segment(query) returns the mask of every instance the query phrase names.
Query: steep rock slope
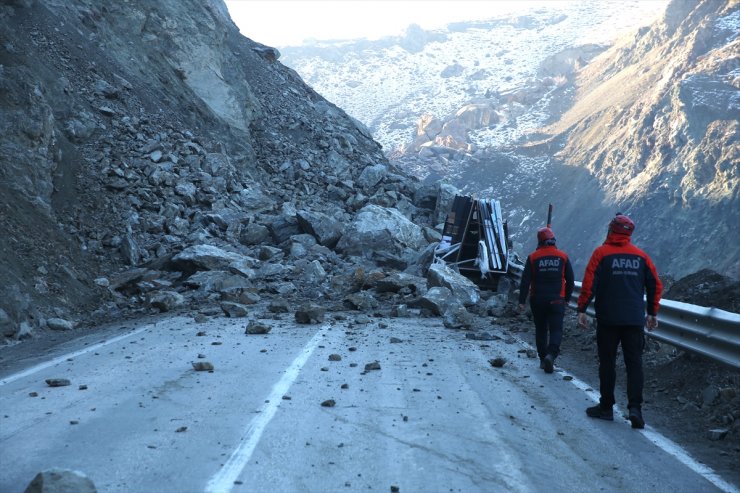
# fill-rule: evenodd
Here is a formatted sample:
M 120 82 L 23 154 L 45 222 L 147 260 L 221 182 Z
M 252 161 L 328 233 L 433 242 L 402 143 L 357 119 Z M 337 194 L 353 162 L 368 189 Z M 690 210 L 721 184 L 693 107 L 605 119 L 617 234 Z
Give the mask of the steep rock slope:
M 738 138 L 738 116 L 740 112 L 740 36 L 740 4 L 736 1 L 704 0 L 699 2 L 674 0 L 668 7 L 662 20 L 602 54 L 577 75 L 575 105 L 549 130 L 568 139 L 557 156 L 569 164 L 586 167 L 603 190 L 605 202 L 631 215 L 645 232 L 647 246 L 659 261 L 663 269 L 678 277 L 693 272 L 700 266 L 709 266 L 737 278 L 740 274 L 740 247 L 734 239 L 740 220 L 738 193 L 740 182 L 740 142 Z M 570 227 L 569 231 L 597 240 L 589 229 Z
M 17 0 L 0 5 L 0 253 L 0 328 L 5 335 L 24 336 L 50 318 L 78 320 L 94 309 L 103 320 L 140 305 L 165 308 L 182 304 L 185 291 L 179 283 L 189 274 L 235 258 L 240 264 L 231 268 L 244 278 L 236 281 L 225 270 L 192 284 L 203 289 L 195 302 L 220 298 L 214 284 L 238 283 L 240 300 L 261 289 L 252 284 L 271 276 L 281 282 L 311 266 L 329 283 L 333 267 L 340 273 L 346 262 L 331 250 L 356 211 L 369 204 L 403 208 L 405 217 L 421 221 L 434 211 L 414 206 L 418 185 L 388 164 L 379 146 L 359 123 L 306 86 L 297 74 L 277 61 L 280 53 L 241 36 L 221 0 L 99 2 L 90 0 Z M 178 263 L 172 259 L 189 246 L 219 247 L 192 252 Z M 309 282 L 313 296 L 322 296 L 321 282 Z M 273 258 L 268 270 L 255 275 L 257 267 Z

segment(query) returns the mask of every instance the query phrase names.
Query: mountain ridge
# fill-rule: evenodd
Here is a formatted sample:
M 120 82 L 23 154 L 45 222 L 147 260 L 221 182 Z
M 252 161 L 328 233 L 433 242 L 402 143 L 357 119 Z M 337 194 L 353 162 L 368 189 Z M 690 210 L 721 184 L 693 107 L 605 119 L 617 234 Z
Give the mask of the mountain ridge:
M 294 66 L 313 86 L 367 123 L 391 160 L 428 183 L 441 178 L 469 193 L 501 199 L 516 242 L 531 246 L 535 230 L 542 225 L 543 203 L 555 203 L 554 227 L 564 248 L 573 256 L 575 269 L 581 274 L 592 249 L 603 240 L 605 226 L 616 211 L 632 214 L 637 223 L 636 242 L 652 253 L 661 272 L 678 278 L 704 267 L 723 270 L 736 279 L 739 275 L 740 251 L 725 240 L 739 222 L 737 202 L 738 174 L 737 101 L 737 1 L 708 1 L 695 2 L 673 1 L 667 4 L 654 23 L 636 29 L 612 46 L 582 44 L 580 33 L 592 32 L 598 24 L 606 33 L 616 15 L 607 4 L 574 4 L 563 18 L 545 10 L 532 12 L 521 24 L 512 18 L 489 22 L 484 29 L 471 29 L 473 22 L 434 32 L 434 38 L 408 55 L 398 49 L 399 40 L 388 39 L 377 45 L 360 43 L 356 47 L 320 45 L 332 51 L 330 59 L 320 61 L 316 52 L 286 49 L 286 62 Z M 389 81 L 387 92 L 399 95 L 395 105 L 383 100 L 372 87 L 355 84 L 364 63 Z M 393 61 L 386 69 L 377 64 L 383 52 Z M 644 5 L 619 5 L 626 12 Z

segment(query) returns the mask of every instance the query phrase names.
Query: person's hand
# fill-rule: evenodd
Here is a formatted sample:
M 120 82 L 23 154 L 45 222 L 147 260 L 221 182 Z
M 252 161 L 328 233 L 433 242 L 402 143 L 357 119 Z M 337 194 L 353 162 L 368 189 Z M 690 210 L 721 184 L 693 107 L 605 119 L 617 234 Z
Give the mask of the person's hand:
M 577 321 L 578 325 L 579 326 L 585 329 L 588 329 L 590 325 L 590 321 L 588 315 L 585 313 L 578 313 Z
M 654 329 L 658 327 L 658 321 L 656 316 L 652 315 L 648 315 L 646 320 L 646 324 L 648 331 L 652 331 Z

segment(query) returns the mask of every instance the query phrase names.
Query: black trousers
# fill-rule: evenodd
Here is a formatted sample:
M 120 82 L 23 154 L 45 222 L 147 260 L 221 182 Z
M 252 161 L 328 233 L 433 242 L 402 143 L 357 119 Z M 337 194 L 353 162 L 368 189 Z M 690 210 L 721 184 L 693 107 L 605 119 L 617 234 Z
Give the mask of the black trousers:
M 535 340 L 538 354 L 541 359 L 550 354 L 553 358 L 558 356 L 563 333 L 563 321 L 565 308 L 565 304 L 563 300 L 546 300 L 542 301 L 534 299 L 530 299 L 530 304 L 536 331 Z
M 597 322 L 597 342 L 599 362 L 600 391 L 601 395 L 600 402 L 603 407 L 610 408 L 616 403 L 614 394 L 616 379 L 616 360 L 618 347 L 621 343 L 627 377 L 627 386 L 628 408 L 640 408 L 643 401 L 643 390 L 644 380 L 642 360 L 642 355 L 645 344 L 645 338 L 642 326 L 610 326 Z

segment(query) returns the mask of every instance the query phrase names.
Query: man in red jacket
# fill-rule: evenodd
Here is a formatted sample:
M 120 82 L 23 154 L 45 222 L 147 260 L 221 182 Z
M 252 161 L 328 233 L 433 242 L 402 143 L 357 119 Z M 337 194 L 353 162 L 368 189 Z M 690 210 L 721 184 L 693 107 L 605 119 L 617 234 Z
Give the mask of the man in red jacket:
M 616 377 L 615 366 L 618 346 L 621 342 L 627 377 L 627 388 L 629 419 L 633 428 L 645 428 L 641 410 L 644 379 L 642 364 L 642 354 L 645 342 L 643 329 L 646 325 L 649 332 L 658 326 L 657 317 L 662 289 L 662 285 L 652 260 L 645 252 L 631 244 L 631 236 L 636 225 L 626 216 L 618 213 L 610 223 L 606 241 L 593 252 L 586 269 L 578 302 L 578 325 L 588 329 L 589 321 L 585 311 L 594 296 L 597 325 L 597 346 L 599 361 L 600 403 L 586 410 L 587 416 L 613 421 L 614 392 Z
M 574 286 L 574 277 L 572 267 L 567 254 L 555 247 L 556 241 L 553 231 L 546 227 L 537 231 L 538 248 L 528 256 L 520 284 L 519 307 L 522 311 L 528 294 L 536 331 L 535 339 L 541 367 L 547 373 L 553 373 L 555 359 L 558 355 L 563 333 L 563 321 L 565 308 L 571 296 Z

